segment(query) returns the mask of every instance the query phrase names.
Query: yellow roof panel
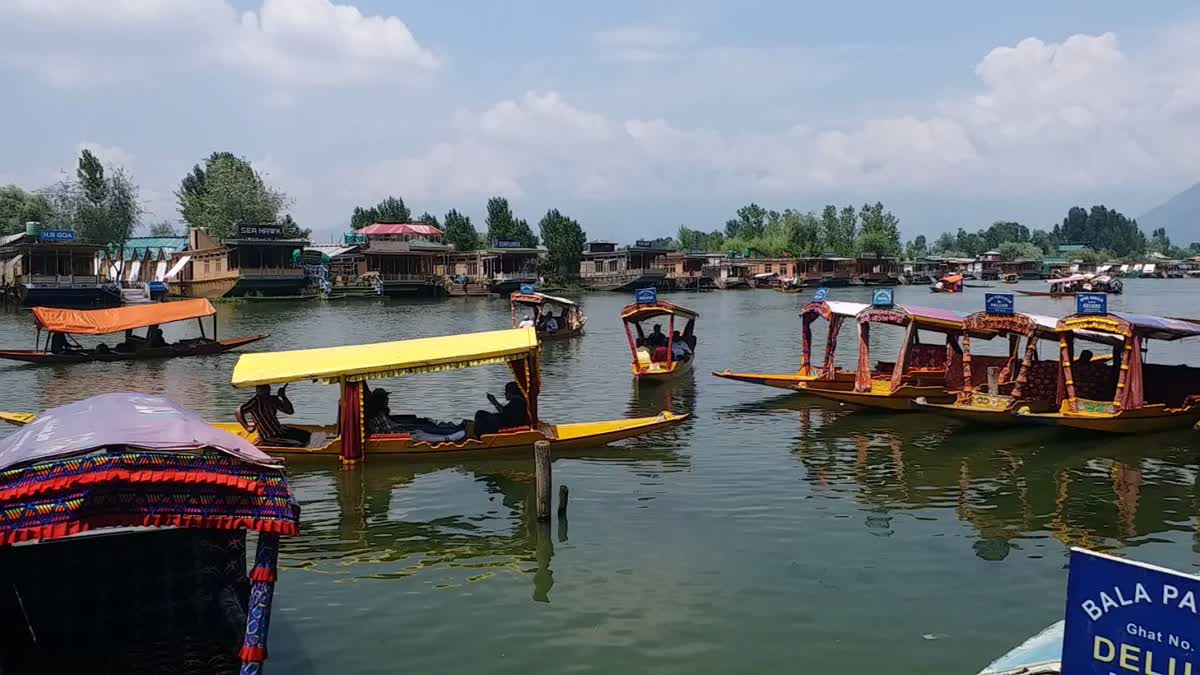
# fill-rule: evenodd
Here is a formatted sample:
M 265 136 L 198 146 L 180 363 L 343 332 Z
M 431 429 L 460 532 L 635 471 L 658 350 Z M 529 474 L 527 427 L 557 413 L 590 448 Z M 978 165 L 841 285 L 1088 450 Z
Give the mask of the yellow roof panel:
M 391 377 L 433 370 L 460 368 L 509 361 L 534 352 L 539 348 L 534 328 L 512 329 L 380 343 L 277 352 L 242 354 L 235 367 L 232 378 L 233 387 L 242 387 L 310 380 L 334 380 L 343 377 L 358 381 L 374 377 Z

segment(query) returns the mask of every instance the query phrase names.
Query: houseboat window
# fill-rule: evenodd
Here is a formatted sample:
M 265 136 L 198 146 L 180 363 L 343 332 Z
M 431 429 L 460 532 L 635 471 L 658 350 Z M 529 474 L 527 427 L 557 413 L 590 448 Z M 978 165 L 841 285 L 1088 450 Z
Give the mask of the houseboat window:
M 204 261 L 204 273 L 207 277 L 210 273 L 210 263 L 208 260 Z
M 773 265 L 770 263 L 766 263 L 765 266 L 765 272 L 769 273 L 773 271 Z
M 618 272 L 618 264 L 616 260 L 609 260 L 608 263 L 608 272 Z

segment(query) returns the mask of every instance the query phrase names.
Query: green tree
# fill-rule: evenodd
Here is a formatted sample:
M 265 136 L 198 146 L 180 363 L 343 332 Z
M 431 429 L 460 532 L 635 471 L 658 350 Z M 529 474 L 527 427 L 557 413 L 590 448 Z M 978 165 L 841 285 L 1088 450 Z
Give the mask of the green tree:
M 905 257 L 910 260 L 914 260 L 929 255 L 928 247 L 925 235 L 918 235 L 913 239 L 906 243 L 905 248 Z
M 899 228 L 899 222 L 891 212 L 885 212 L 881 202 L 877 202 L 873 205 L 864 204 L 859 213 L 860 227 L 855 248 L 857 254 L 872 253 L 881 256 L 898 256 L 901 252 Z
M 421 216 L 417 218 L 417 222 L 432 226 L 441 230 L 437 217 L 427 212 L 423 212 Z
M 495 241 L 518 241 L 524 246 L 532 248 L 538 246 L 538 239 L 524 219 L 516 219 L 513 214 L 506 198 L 496 196 L 489 199 L 487 206 L 487 220 L 488 232 L 487 236 L 490 244 L 494 245 Z
M 956 250 L 957 242 L 955 235 L 948 232 L 944 232 L 936 239 L 932 248 L 932 252 L 944 255 Z
M 175 237 L 180 236 L 174 223 L 166 220 L 163 220 L 151 225 L 149 229 L 149 236 L 154 237 Z
M 357 230 L 375 223 L 411 223 L 411 212 L 405 204 L 402 198 L 389 196 L 373 207 L 365 208 L 357 205 L 352 213 L 351 222 L 351 230 Z
M 101 244 L 123 244 L 138 227 L 143 212 L 139 199 L 139 188 L 124 168 L 111 165 L 105 167 L 93 153 L 85 149 L 81 154 L 74 177 L 68 177 L 42 190 L 42 195 L 51 206 L 44 223 L 51 228 L 75 229 L 78 240 Z
M 1043 257 L 1042 249 L 1030 242 L 1026 241 L 1007 241 L 1000 244 L 998 248 L 1001 255 L 1001 259 L 1007 261 L 1012 261 L 1020 259 L 1033 260 L 1041 260 Z
M 853 256 L 855 252 L 855 243 L 857 239 L 858 227 L 858 214 L 852 206 L 846 206 L 840 211 L 837 238 L 829 241 L 829 247 L 836 256 Z
M 190 226 L 204 228 L 211 237 L 221 240 L 235 236 L 237 224 L 280 223 L 280 212 L 291 202 L 286 194 L 269 186 L 245 159 L 234 156 L 230 153 L 214 153 L 206 161 L 203 170 L 198 166 L 183 179 L 176 195 L 179 201 L 181 215 Z
M 586 234 L 578 222 L 561 214 L 557 209 L 550 209 L 539 223 L 541 238 L 547 249 L 547 262 L 558 275 L 568 276 L 577 271 L 586 240 Z
M 444 217 L 444 237 L 446 242 L 452 245 L 459 251 L 472 251 L 480 248 L 479 235 L 469 217 L 462 214 L 452 208 Z
M 307 228 L 300 228 L 293 218 L 289 212 L 276 222 L 282 227 L 282 237 L 292 239 L 309 239 L 311 235 L 311 229 Z
M 23 230 L 24 223 L 33 221 L 40 222 L 48 222 L 52 217 L 52 207 L 45 195 L 26 191 L 15 185 L 0 186 L 0 235 L 12 234 Z
M 1161 227 L 1152 231 L 1149 243 L 1149 250 L 1163 254 L 1168 254 L 1172 248 L 1170 239 L 1166 233 L 1166 229 Z
M 804 256 L 819 256 L 822 252 L 821 222 L 813 213 L 801 213 L 792 209 L 788 209 L 783 212 L 781 218 L 786 249 L 793 255 Z

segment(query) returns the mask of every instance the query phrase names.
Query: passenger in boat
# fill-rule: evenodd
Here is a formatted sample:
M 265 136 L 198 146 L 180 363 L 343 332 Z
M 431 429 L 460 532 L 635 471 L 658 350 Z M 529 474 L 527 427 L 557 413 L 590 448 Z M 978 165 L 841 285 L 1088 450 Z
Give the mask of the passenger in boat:
M 662 324 L 656 324 L 653 326 L 652 333 L 647 338 L 647 345 L 653 348 L 666 347 L 668 343 L 668 338 L 662 331 Z
M 526 400 L 516 382 L 509 381 L 505 386 L 504 394 L 506 401 L 503 405 L 492 394 L 488 393 L 488 399 L 498 412 L 483 410 L 476 411 L 474 422 L 474 433 L 477 438 L 485 434 L 496 434 L 500 429 L 525 426 L 529 424 L 529 420 Z
M 239 407 L 236 416 L 245 428 L 245 417 L 250 417 L 263 445 L 285 447 L 302 447 L 309 442 L 310 432 L 283 425 L 278 418 L 279 411 L 289 415 L 294 413 L 294 407 L 286 395 L 287 384 L 280 387 L 277 394 L 272 395 L 270 385 L 257 385 L 254 397 Z
M 135 335 L 132 329 L 126 329 L 124 336 L 124 340 L 113 349 L 118 352 L 131 353 L 137 351 L 146 345 L 146 339 L 139 336 Z
M 1093 360 L 1094 356 L 1092 351 L 1087 349 L 1083 349 L 1080 353 L 1076 359 L 1076 363 L 1088 364 Z
M 167 346 L 162 330 L 157 324 L 149 326 L 147 333 L 146 346 L 150 348 L 158 348 Z
M 534 322 L 532 318 L 529 314 L 526 314 L 518 326 L 520 328 L 527 328 L 534 327 Z
M 543 325 L 543 329 L 546 333 L 551 334 L 557 333 L 559 329 L 559 323 L 553 313 L 548 311 Z
M 672 332 L 672 361 L 685 361 L 692 357 L 692 349 L 679 331 Z
M 53 354 L 65 354 L 73 351 L 64 333 L 55 332 L 51 334 L 50 351 Z
M 379 386 L 370 391 L 364 406 L 364 414 L 367 433 L 372 435 L 379 434 L 389 434 L 406 433 L 409 429 L 390 416 L 389 392 Z

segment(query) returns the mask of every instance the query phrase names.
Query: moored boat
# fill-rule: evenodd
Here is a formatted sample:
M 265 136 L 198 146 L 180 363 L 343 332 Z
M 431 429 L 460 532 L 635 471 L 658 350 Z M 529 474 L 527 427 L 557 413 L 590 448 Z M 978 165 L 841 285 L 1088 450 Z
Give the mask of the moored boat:
M 217 339 L 216 310 L 206 298 L 97 310 L 74 310 L 39 307 L 32 309 L 37 329 L 36 348 L 31 350 L 0 350 L 0 358 L 42 365 L 70 364 L 94 361 L 120 361 L 171 358 L 222 353 L 267 338 L 266 334 L 225 339 Z M 196 319 L 200 329 L 200 336 L 169 343 L 162 338 L 158 325 Z M 127 335 L 123 342 L 111 348 L 102 343 L 92 347 L 83 347 L 72 337 L 81 335 L 96 336 L 123 332 Z M 212 316 L 211 337 L 205 333 L 203 319 Z M 132 330 L 148 328 L 146 337 L 135 336 Z M 41 337 L 43 329 L 46 333 L 45 341 Z
M 652 289 L 640 289 L 635 295 L 635 303 L 625 306 L 621 314 L 632 355 L 631 372 L 640 381 L 660 381 L 673 379 L 691 371 L 695 357 L 696 341 L 694 330 L 699 313 L 685 307 L 657 299 L 657 293 Z M 668 316 L 668 329 L 666 333 L 661 332 L 661 323 L 656 323 L 648 335 L 642 323 Z M 676 330 L 676 317 L 686 321 L 681 331 Z
M 1080 294 L 1077 298 L 1077 312 L 1060 320 L 1057 327 L 1060 337 L 1059 384 L 1061 404 L 1055 412 L 1039 412 L 1021 406 L 1015 413 L 1027 420 L 1072 428 L 1111 433 L 1146 433 L 1191 427 L 1200 420 L 1200 373 L 1197 368 L 1144 363 L 1144 354 L 1151 340 L 1173 341 L 1200 336 L 1200 325 L 1156 316 L 1121 312 L 1108 312 L 1104 294 Z M 1120 343 L 1113 350 L 1111 363 L 1074 353 L 1075 333 L 1089 330 L 1109 337 Z
M 522 286 L 519 291 L 510 296 L 510 310 L 513 329 L 519 327 L 523 319 L 527 317 L 535 328 L 540 340 L 554 340 L 571 338 L 582 334 L 587 318 L 576 303 L 571 300 L 534 291 L 531 287 Z M 526 311 L 526 316 L 518 316 L 518 307 Z M 553 317 L 553 310 L 556 305 L 559 309 L 558 317 Z
M 852 389 L 856 372 L 835 368 L 835 353 L 841 328 L 846 319 L 851 319 L 870 306 L 861 303 L 825 300 L 826 294 L 819 289 L 813 300 L 801 310 L 802 328 L 802 345 L 800 369 L 794 373 L 773 374 L 765 373 L 743 373 L 726 370 L 712 372 L 717 377 L 776 388 L 800 391 L 795 386 L 801 382 L 819 380 L 828 388 Z M 825 319 L 829 323 L 821 367 L 812 367 L 812 324 L 819 318 Z
M 955 392 L 949 389 L 961 375 L 962 355 L 957 339 L 965 333 L 964 315 L 950 310 L 910 306 L 877 303 L 857 315 L 859 350 L 854 386 L 848 390 L 820 381 L 799 382 L 796 389 L 824 398 L 870 408 L 904 411 L 915 409 L 915 399 L 921 398 L 934 403 L 948 403 L 954 400 Z M 895 363 L 879 362 L 872 366 L 869 339 L 871 324 L 895 325 L 906 329 Z M 945 337 L 942 344 L 921 342 L 921 331 Z
M 106 394 L 49 410 L 0 444 L 0 553 L 4 562 L 7 596 L 0 599 L 0 624 L 5 625 L 5 639 L 0 642 L 0 668 L 5 672 L 123 673 L 220 672 L 262 673 L 266 656 L 280 537 L 298 534 L 299 508 L 290 491 L 281 464 L 238 436 L 223 432 L 166 397 L 137 394 Z M 252 571 L 247 573 L 248 531 L 257 532 Z

